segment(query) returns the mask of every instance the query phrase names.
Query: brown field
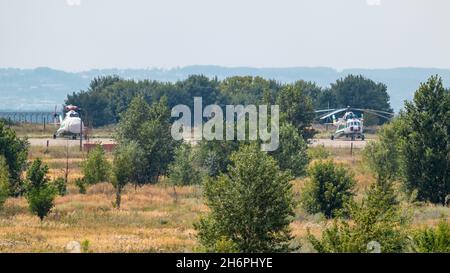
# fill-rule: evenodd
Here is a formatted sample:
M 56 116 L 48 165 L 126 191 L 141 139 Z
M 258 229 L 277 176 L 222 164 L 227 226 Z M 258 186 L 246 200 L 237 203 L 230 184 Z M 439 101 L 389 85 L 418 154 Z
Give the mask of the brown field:
M 208 208 L 203 204 L 201 186 L 177 187 L 175 195 L 172 187 L 166 185 L 163 181 L 156 185 L 149 185 L 136 189 L 132 186 L 126 187 L 122 200 L 122 206 L 120 210 L 113 207 L 114 193 L 112 186 L 106 183 L 91 186 L 85 195 L 79 194 L 73 183 L 74 178 L 82 176 L 79 165 L 86 155 L 74 147 L 69 147 L 69 194 L 56 199 L 55 206 L 49 216 L 42 222 L 28 211 L 26 200 L 22 198 L 9 198 L 0 212 L 0 252 L 64 252 L 66 243 L 75 240 L 89 245 L 85 251 L 94 252 L 190 252 L 201 251 L 196 239 L 193 224 Z M 354 172 L 358 182 L 356 197 L 361 198 L 367 186 L 375 180 L 361 160 L 361 150 L 356 149 L 352 156 L 348 149 L 324 148 L 310 148 L 314 157 L 328 157 L 347 166 Z M 308 229 L 315 235 L 320 235 L 322 229 L 330 223 L 320 215 L 309 215 L 298 205 L 295 218 L 291 226 L 295 238 L 292 244 L 301 244 L 300 252 L 309 252 L 313 251 L 310 245 L 304 239 Z M 30 147 L 30 160 L 39 157 L 50 166 L 49 175 L 53 178 L 63 175 L 66 162 L 66 147 L 51 147 L 47 150 L 42 147 Z M 425 204 L 411 205 L 414 209 L 413 226 L 433 225 L 443 216 L 449 218 L 450 208 Z M 299 199 L 302 186 L 306 179 L 299 179 L 292 182 L 297 199 Z

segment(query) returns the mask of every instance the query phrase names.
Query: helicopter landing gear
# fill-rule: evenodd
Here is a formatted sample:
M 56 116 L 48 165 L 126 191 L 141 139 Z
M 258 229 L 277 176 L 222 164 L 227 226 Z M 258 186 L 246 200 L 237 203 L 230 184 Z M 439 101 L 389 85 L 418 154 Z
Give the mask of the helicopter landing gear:
M 76 135 L 73 135 L 72 138 L 72 140 L 76 140 L 77 139 Z
M 353 134 L 351 137 L 351 141 L 354 141 L 355 140 L 355 136 Z
M 53 139 L 56 139 L 56 134 L 54 134 L 53 137 Z
M 331 135 L 331 140 L 334 140 L 334 135 Z
M 361 135 L 361 140 L 364 141 L 365 140 L 365 136 L 363 135 Z

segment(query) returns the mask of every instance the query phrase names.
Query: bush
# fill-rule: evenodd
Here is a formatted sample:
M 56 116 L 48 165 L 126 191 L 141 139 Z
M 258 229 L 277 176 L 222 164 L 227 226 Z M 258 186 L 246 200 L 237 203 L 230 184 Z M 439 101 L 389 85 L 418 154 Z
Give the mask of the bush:
M 114 155 L 113 168 L 113 177 L 111 182 L 116 191 L 115 207 L 120 208 L 121 200 L 121 195 L 122 191 L 126 184 L 131 182 L 135 179 L 137 179 L 136 176 L 140 170 L 139 170 L 140 151 L 137 143 L 131 142 L 127 144 L 121 144 L 116 150 Z
M 208 176 L 216 177 L 222 173 L 227 173 L 227 167 L 231 162 L 231 154 L 239 149 L 239 141 L 214 140 L 208 141 L 204 140 L 199 143 L 199 147 L 196 155 L 200 165 L 205 171 Z
M 352 174 L 347 171 L 342 165 L 336 165 L 331 161 L 320 161 L 315 163 L 309 168 L 308 172 L 310 179 L 306 184 L 302 194 L 302 203 L 305 209 L 310 213 L 323 213 L 328 219 L 342 213 L 345 206 L 352 198 L 354 194 L 353 190 L 356 183 Z
M 400 119 L 396 119 L 381 128 L 378 133 L 378 141 L 374 141 L 368 142 L 363 152 L 364 161 L 375 174 L 378 182 L 390 182 L 401 178 L 401 168 L 399 139 L 398 131 L 402 125 L 402 121 Z
M 280 145 L 278 149 L 270 154 L 276 159 L 279 165 L 282 170 L 290 170 L 294 176 L 298 177 L 304 175 L 306 167 L 309 161 L 307 150 L 307 145 L 302 136 L 298 132 L 296 128 L 290 123 L 284 123 L 280 128 Z
M 228 175 L 223 174 L 216 178 L 207 179 L 204 186 L 204 192 L 210 212 L 206 217 L 202 218 L 200 222 L 195 224 L 200 242 L 210 252 L 224 251 L 252 253 L 257 252 L 285 252 L 295 249 L 290 246 L 291 237 L 289 226 L 294 215 L 295 204 L 289 175 L 280 170 L 275 160 L 260 150 L 257 145 L 244 145 L 235 153 L 231 157 L 231 164 L 228 169 Z
M 198 166 L 196 164 L 195 156 L 193 151 L 190 145 L 184 144 L 179 146 L 175 152 L 175 157 L 174 161 L 169 166 L 169 180 L 172 185 L 186 185 L 199 184 L 201 181 L 201 173 Z
M 37 215 L 40 218 L 41 222 L 44 218 L 50 211 L 54 205 L 53 201 L 56 195 L 56 190 L 53 186 L 49 184 L 49 180 L 47 176 L 48 166 L 42 165 L 42 161 L 40 159 L 36 159 L 29 168 L 27 172 L 27 187 L 26 196 L 29 206 L 31 212 Z
M 416 252 L 429 253 L 450 253 L 450 226 L 446 219 L 442 219 L 436 228 L 425 228 L 416 232 L 413 236 L 414 238 L 414 249 Z
M 7 166 L 5 158 L 1 155 L 0 156 L 0 209 L 2 208 L 4 203 L 8 197 L 9 195 L 9 177 L 8 166 Z
M 0 155 L 4 157 L 6 161 L 6 166 L 8 167 L 9 179 L 9 192 L 11 195 L 18 196 L 24 192 L 24 186 L 21 177 L 22 172 L 26 169 L 26 163 L 28 152 L 28 141 L 17 138 L 16 134 L 12 129 L 8 128 L 0 121 Z
M 370 246 L 372 243 L 379 244 L 381 252 L 391 252 L 395 253 L 407 250 L 410 242 L 407 235 L 407 231 L 409 227 L 409 216 L 404 214 L 398 205 L 391 205 L 389 197 L 386 197 L 386 193 L 384 188 L 378 186 L 378 184 L 373 184 L 361 204 L 352 203 L 348 205 L 348 209 L 351 222 L 342 219 L 336 220 L 330 228 L 326 228 L 322 233 L 321 239 L 316 238 L 308 232 L 308 239 L 315 249 L 317 251 L 321 253 L 361 253 L 374 251 Z
M 308 154 L 309 158 L 314 159 L 319 159 L 323 160 L 328 158 L 332 155 L 331 154 L 324 146 L 315 146 L 317 147 L 312 147 L 308 148 Z
M 78 178 L 76 179 L 75 180 L 75 184 L 77 187 L 80 194 L 86 194 L 86 183 L 84 179 L 82 178 Z
M 63 196 L 67 194 L 67 184 L 64 178 L 60 177 L 55 179 L 54 179 L 52 183 L 55 188 L 57 192 L 60 196 Z
M 106 158 L 104 149 L 99 145 L 98 145 L 89 153 L 86 161 L 82 163 L 82 170 L 84 177 L 84 181 L 88 184 L 93 184 L 108 181 L 111 168 L 110 164 Z

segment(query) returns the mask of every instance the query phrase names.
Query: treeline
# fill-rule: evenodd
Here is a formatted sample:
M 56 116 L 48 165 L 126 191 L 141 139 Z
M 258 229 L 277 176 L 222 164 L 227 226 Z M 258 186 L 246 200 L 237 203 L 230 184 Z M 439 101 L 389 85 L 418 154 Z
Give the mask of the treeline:
M 286 104 L 290 97 L 282 97 L 283 93 L 289 93 L 288 89 L 293 89 L 304 100 L 301 106 L 303 112 L 312 114 L 314 109 L 321 109 L 343 107 L 349 106 L 363 108 L 369 108 L 392 112 L 386 85 L 375 82 L 362 76 L 350 75 L 331 84 L 330 88 L 322 88 L 314 83 L 300 80 L 291 84 L 283 84 L 274 80 L 270 80 L 259 77 L 243 76 L 237 76 L 220 80 L 199 75 L 193 75 L 184 80 L 175 82 L 162 82 L 146 80 L 142 81 L 124 80 L 117 76 L 110 76 L 95 78 L 91 83 L 88 89 L 68 95 L 65 105 L 74 104 L 84 109 L 83 113 L 88 124 L 95 127 L 119 122 L 121 115 L 128 107 L 131 101 L 135 96 L 140 95 L 150 104 L 159 101 L 162 97 L 166 97 L 170 108 L 178 104 L 192 106 L 194 97 L 203 97 L 203 105 L 216 104 L 223 106 L 229 104 L 238 105 L 278 103 L 282 112 L 288 111 Z

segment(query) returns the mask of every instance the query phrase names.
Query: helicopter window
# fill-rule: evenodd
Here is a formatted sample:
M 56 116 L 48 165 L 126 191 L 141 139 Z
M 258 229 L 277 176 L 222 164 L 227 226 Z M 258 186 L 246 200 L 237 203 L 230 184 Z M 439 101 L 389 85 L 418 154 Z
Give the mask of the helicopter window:
M 72 117 L 79 117 L 78 113 L 74 112 L 72 114 L 71 112 L 69 116 Z

